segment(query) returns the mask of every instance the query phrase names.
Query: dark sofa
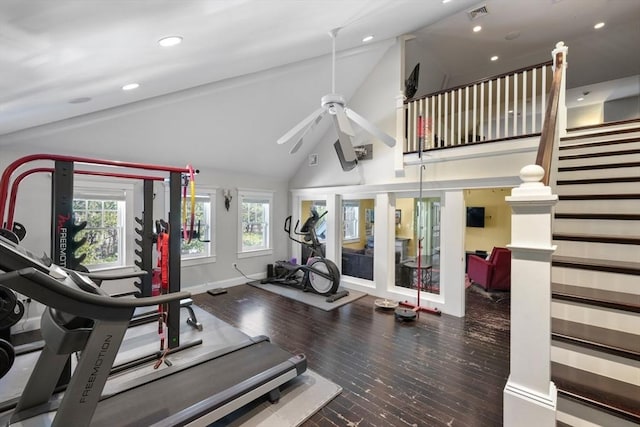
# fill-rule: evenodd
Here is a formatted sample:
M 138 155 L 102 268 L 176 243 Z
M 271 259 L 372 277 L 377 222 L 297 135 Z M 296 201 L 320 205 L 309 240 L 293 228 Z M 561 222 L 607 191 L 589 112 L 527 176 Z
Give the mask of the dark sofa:
M 373 280 L 373 249 L 354 249 L 343 247 L 342 250 L 342 274 L 354 277 L 357 277 L 369 280 Z

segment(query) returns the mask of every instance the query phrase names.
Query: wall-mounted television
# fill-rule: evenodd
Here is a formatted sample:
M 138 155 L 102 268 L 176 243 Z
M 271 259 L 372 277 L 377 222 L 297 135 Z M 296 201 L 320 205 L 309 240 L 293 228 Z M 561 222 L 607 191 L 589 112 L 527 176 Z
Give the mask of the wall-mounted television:
M 485 226 L 485 207 L 466 207 L 466 227 L 477 227 L 481 228 Z

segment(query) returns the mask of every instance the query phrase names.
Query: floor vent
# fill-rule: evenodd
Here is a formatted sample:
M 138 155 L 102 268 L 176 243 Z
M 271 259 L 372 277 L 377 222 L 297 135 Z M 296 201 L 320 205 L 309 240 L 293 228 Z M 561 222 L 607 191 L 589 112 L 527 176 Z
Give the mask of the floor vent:
M 488 15 L 488 10 L 486 6 L 487 5 L 485 5 L 469 11 L 468 10 L 467 14 L 470 19 L 470 20 L 474 20 L 478 18 L 483 16 Z

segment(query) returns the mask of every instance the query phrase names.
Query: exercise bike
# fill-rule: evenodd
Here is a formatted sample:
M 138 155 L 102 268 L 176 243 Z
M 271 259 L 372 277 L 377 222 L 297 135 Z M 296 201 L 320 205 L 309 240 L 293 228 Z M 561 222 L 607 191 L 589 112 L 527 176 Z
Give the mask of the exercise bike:
M 297 221 L 293 231 L 291 227 L 292 216 L 286 217 L 284 229 L 290 239 L 309 249 L 310 255 L 305 265 L 287 261 L 277 261 L 273 267 L 273 274 L 266 278 L 261 280 L 261 284 L 279 284 L 301 288 L 305 292 L 311 291 L 323 295 L 331 296 L 332 300 L 348 295 L 348 291 L 337 292 L 340 284 L 340 271 L 334 262 L 325 258 L 323 249 L 316 232 L 316 224 L 327 212 L 319 215 L 316 210 L 312 210 L 311 215 L 298 231 L 299 221 Z M 294 235 L 302 236 L 302 239 L 297 239 Z

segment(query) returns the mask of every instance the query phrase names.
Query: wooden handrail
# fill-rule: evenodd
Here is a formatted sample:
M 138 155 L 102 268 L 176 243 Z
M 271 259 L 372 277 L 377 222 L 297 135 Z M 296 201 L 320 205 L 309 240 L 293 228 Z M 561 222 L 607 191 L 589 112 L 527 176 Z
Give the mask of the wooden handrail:
M 549 94 L 550 101 L 546 108 L 539 146 L 536 159 L 536 164 L 542 167 L 545 171 L 542 181 L 545 186 L 549 184 L 550 169 L 558 119 L 558 114 L 562 74 L 564 63 L 564 56 L 562 51 L 556 54 L 556 67 L 554 71 L 552 84 Z

